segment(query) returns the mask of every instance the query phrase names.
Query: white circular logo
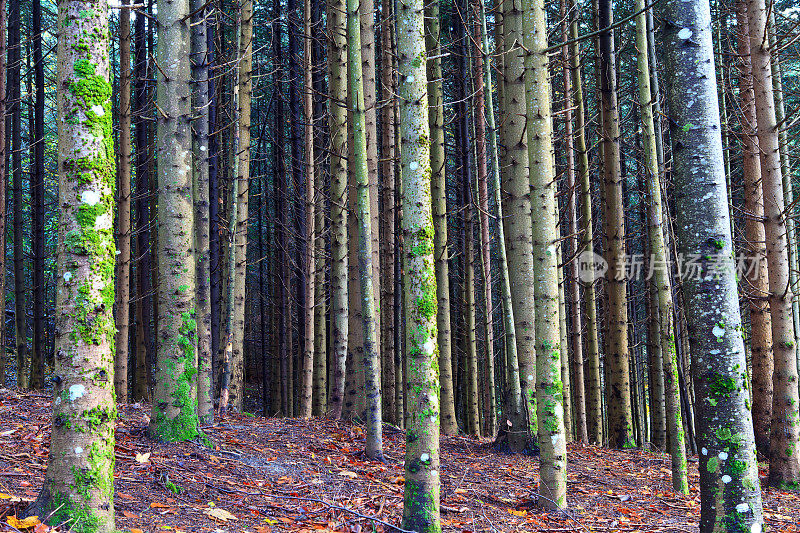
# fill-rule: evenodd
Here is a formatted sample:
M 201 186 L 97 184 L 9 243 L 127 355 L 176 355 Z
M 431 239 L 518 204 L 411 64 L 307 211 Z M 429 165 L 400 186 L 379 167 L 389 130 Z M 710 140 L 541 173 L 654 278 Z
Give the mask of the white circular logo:
M 591 283 L 598 278 L 604 276 L 608 269 L 608 263 L 603 257 L 593 252 L 585 251 L 578 255 L 576 259 L 577 263 L 577 274 L 580 281 L 584 283 Z

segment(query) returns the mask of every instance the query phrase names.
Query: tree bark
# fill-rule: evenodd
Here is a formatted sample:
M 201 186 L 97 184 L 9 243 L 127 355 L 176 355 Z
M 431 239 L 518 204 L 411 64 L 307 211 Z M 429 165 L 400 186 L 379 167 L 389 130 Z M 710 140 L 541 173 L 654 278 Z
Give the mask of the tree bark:
M 705 262 L 700 276 L 688 276 L 683 281 L 687 320 L 692 326 L 689 335 L 693 360 L 693 377 L 698 400 L 696 404 L 701 500 L 700 532 L 705 533 L 735 531 L 761 531 L 763 526 L 761 498 L 752 424 L 744 378 L 746 368 L 732 250 L 713 57 L 710 8 L 707 0 L 687 2 L 668 0 L 663 7 L 663 18 L 671 22 L 664 29 L 663 53 L 666 77 L 671 83 L 668 91 L 675 187 L 683 193 L 676 197 L 677 253 L 720 256 L 713 264 Z M 708 275 L 711 266 L 716 275 Z
M 440 404 L 442 412 L 441 421 L 441 432 L 446 435 L 456 434 L 458 430 L 455 411 L 454 379 L 452 365 L 452 341 L 450 307 L 450 286 L 446 190 L 446 161 L 440 37 L 439 2 L 435 0 L 425 4 L 425 33 L 427 54 L 432 57 L 427 63 L 427 68 L 429 117 L 431 165 L 431 186 L 434 232 L 434 251 L 437 288 L 437 336 L 439 351 L 439 362 L 441 393 Z
M 620 137 L 616 82 L 616 54 L 614 44 L 614 32 L 610 30 L 599 35 L 599 71 L 601 98 L 603 167 L 602 172 L 604 192 L 603 221 L 605 232 L 605 258 L 608 263 L 606 290 L 608 298 L 608 310 L 606 316 L 607 338 L 607 352 L 605 356 L 605 381 L 609 431 L 608 444 L 616 449 L 634 446 L 631 404 L 626 280 L 625 263 L 625 229 L 619 141 Z M 599 0 L 598 27 L 603 28 L 611 26 L 613 21 L 611 0 Z
M 199 435 L 196 405 L 197 335 L 195 300 L 194 216 L 192 199 L 191 120 L 191 97 L 189 43 L 189 0 L 174 0 L 158 8 L 157 93 L 158 225 L 158 269 L 160 276 L 158 287 L 158 337 L 155 387 L 149 434 L 154 440 L 170 442 L 193 439 Z
M 533 257 L 533 274 L 535 278 L 536 401 L 538 420 L 538 442 L 540 449 L 540 481 L 538 506 L 547 509 L 562 509 L 566 507 L 567 462 L 563 399 L 563 385 L 561 377 L 561 341 L 559 311 L 559 255 L 557 221 L 555 205 L 556 181 L 552 138 L 551 89 L 548 71 L 547 40 L 547 28 L 544 0 L 524 0 L 523 38 L 525 49 L 525 86 L 527 109 L 528 160 L 530 167 L 531 242 Z
M 431 191 L 431 168 L 426 65 L 426 44 L 424 38 L 424 5 L 422 0 L 398 0 L 397 5 L 397 44 L 399 81 L 402 196 L 402 217 L 404 268 L 404 309 L 406 333 L 405 356 L 407 362 L 406 377 L 407 424 L 405 466 L 405 493 L 402 528 L 420 533 L 435 533 L 441 530 L 439 506 L 439 435 L 440 421 L 437 361 L 437 290 L 434 252 Z
M 113 230 L 115 170 L 108 51 L 109 43 L 108 4 L 98 1 L 64 1 L 58 3 L 58 26 L 62 29 L 58 41 L 57 85 L 59 137 L 59 200 L 56 322 L 53 421 L 49 459 L 45 480 L 39 496 L 28 512 L 46 518 L 52 526 L 68 522 L 73 530 L 93 533 L 114 531 L 113 478 L 114 452 L 114 428 L 117 411 L 114 399 L 114 257 L 116 249 Z M 83 16 L 89 9 L 93 16 Z
M 346 126 L 347 112 L 347 64 L 346 9 L 344 0 L 331 0 L 328 4 L 327 20 L 329 41 L 328 48 L 329 90 L 330 98 L 329 111 L 330 147 L 331 243 L 331 344 L 334 367 L 330 398 L 330 414 L 335 419 L 341 418 L 345 391 L 345 378 L 349 328 L 348 281 L 348 239 L 347 222 L 348 218 L 347 195 L 347 130 Z
M 798 392 L 798 372 L 792 308 L 793 294 L 790 282 L 788 244 L 778 132 L 775 110 L 770 48 L 767 32 L 767 8 L 764 0 L 747 0 L 748 23 L 758 138 L 761 152 L 761 174 L 764 202 L 766 249 L 769 277 L 769 299 L 774 363 L 772 421 L 770 435 L 770 464 L 769 485 L 778 488 L 797 488 L 800 483 L 800 464 Z

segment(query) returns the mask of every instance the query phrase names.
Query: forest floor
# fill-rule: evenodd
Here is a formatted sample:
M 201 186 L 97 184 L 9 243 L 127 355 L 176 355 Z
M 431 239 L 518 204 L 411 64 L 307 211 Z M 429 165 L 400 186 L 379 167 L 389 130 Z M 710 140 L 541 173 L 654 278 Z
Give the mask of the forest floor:
M 384 437 L 386 464 L 367 461 L 362 455 L 364 435 L 362 427 L 323 419 L 275 419 L 232 414 L 205 431 L 214 444 L 213 450 L 196 443 L 156 444 L 146 438 L 149 405 L 121 405 L 116 437 L 115 511 L 117 528 L 133 532 L 326 532 L 396 531 L 402 515 L 404 434 L 388 429 Z M 543 512 L 534 507 L 538 480 L 538 458 L 496 453 L 489 443 L 470 438 L 444 437 L 441 442 L 442 518 L 445 531 L 472 532 L 563 532 L 698 531 L 699 501 L 696 461 L 690 463 L 691 495 L 684 497 L 670 493 L 669 458 L 664 454 L 635 450 L 618 451 L 577 444 L 569 444 L 568 512 Z M 51 407 L 49 395 L 0 390 L 0 526 L 36 496 L 45 475 L 49 443 Z M 800 532 L 800 496 L 767 489 L 763 492 L 767 531 Z M 70 530 L 67 523 L 58 530 Z

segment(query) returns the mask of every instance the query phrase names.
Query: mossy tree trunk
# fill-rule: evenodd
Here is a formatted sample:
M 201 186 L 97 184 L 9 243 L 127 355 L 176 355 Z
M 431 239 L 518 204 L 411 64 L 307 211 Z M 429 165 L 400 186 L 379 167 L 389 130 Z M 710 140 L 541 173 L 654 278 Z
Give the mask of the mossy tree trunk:
M 447 435 L 456 434 L 458 430 L 455 412 L 455 400 L 452 364 L 452 344 L 450 302 L 448 233 L 447 222 L 445 138 L 440 37 L 440 9 L 438 0 L 434 0 L 425 4 L 425 34 L 427 51 L 431 58 L 427 63 L 427 94 L 429 109 L 430 146 L 432 179 L 431 186 L 434 229 L 434 249 L 437 289 L 437 324 L 439 352 L 439 364 L 441 391 L 441 432 Z
M 327 21 L 328 45 L 329 93 L 330 97 L 329 112 L 330 147 L 331 247 L 331 272 L 330 279 L 331 301 L 331 359 L 334 366 L 330 397 L 330 414 L 335 419 L 341 418 L 345 391 L 345 375 L 348 346 L 348 280 L 347 225 L 348 214 L 347 197 L 347 107 L 347 62 L 346 9 L 344 0 L 330 0 L 328 4 Z
M 404 268 L 404 308 L 406 335 L 405 341 L 407 422 L 405 468 L 405 493 L 402 528 L 420 533 L 436 533 L 441 531 L 439 507 L 439 434 L 440 422 L 437 359 L 437 301 L 434 256 L 434 234 L 431 193 L 430 138 L 428 110 L 424 16 L 423 0 L 398 0 L 397 7 L 398 96 L 400 101 L 400 122 L 402 197 L 402 217 Z
M 712 263 L 705 263 L 700 276 L 688 276 L 683 281 L 687 321 L 692 324 L 689 334 L 695 390 L 699 401 L 695 404 L 699 455 L 701 506 L 700 529 L 701 533 L 744 531 L 761 531 L 763 526 L 761 496 L 748 394 L 745 381 L 746 366 L 733 258 L 720 130 L 720 119 L 714 70 L 710 10 L 708 0 L 681 1 L 669 0 L 663 5 L 663 17 L 671 22 L 664 28 L 663 51 L 666 79 L 670 80 L 668 92 L 675 187 L 682 192 L 676 199 L 676 241 L 678 254 L 719 257 Z M 713 266 L 715 275 L 706 275 Z
M 160 276 L 157 293 L 159 315 L 157 323 L 158 340 L 155 385 L 149 433 L 154 440 L 171 442 L 192 439 L 198 436 L 196 385 L 197 361 L 197 334 L 195 300 L 194 220 L 192 186 L 191 98 L 189 40 L 190 35 L 189 0 L 173 0 L 158 6 L 157 80 L 157 127 L 156 144 L 158 164 L 158 269 Z
M 536 400 L 538 423 L 538 442 L 540 449 L 540 467 L 539 506 L 548 509 L 566 508 L 567 460 L 561 370 L 561 340 L 559 310 L 559 255 L 557 221 L 555 206 L 556 181 L 552 139 L 551 88 L 548 71 L 546 14 L 544 0 L 524 0 L 523 36 L 525 49 L 525 97 L 527 112 L 528 160 L 530 165 L 531 239 L 533 258 L 533 273 L 535 277 Z
M 22 218 L 23 214 L 22 177 L 21 90 L 21 2 L 12 2 L 9 6 L 8 37 L 8 93 L 5 101 L 9 103 L 9 110 L 11 126 L 11 185 L 13 197 L 12 217 L 13 237 L 14 311 L 15 351 L 16 363 L 16 383 L 19 388 L 26 389 L 29 385 L 29 375 L 27 363 L 27 337 L 25 296 Z
M 50 451 L 46 477 L 39 497 L 28 512 L 48 519 L 50 524 L 67 524 L 72 531 L 86 533 L 114 531 L 113 485 L 115 405 L 114 394 L 114 347 L 115 325 L 113 314 L 115 247 L 113 225 L 115 205 L 115 162 L 112 130 L 111 85 L 109 81 L 109 43 L 108 4 L 103 1 L 61 1 L 58 5 L 58 25 L 61 30 L 58 41 L 59 202 L 56 322 L 53 421 Z

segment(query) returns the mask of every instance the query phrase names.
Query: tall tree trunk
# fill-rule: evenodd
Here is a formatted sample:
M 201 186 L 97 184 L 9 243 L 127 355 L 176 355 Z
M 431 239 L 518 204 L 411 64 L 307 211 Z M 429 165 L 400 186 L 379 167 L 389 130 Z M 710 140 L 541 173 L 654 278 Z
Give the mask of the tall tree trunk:
M 404 313 L 405 317 L 406 398 L 408 410 L 405 464 L 405 493 L 402 528 L 420 533 L 434 533 L 441 530 L 439 506 L 439 435 L 440 421 L 437 361 L 437 294 L 431 204 L 431 175 L 428 107 L 426 100 L 427 77 L 425 64 L 427 57 L 424 36 L 424 5 L 422 0 L 400 0 L 397 4 L 397 45 L 399 81 L 402 196 L 402 217 L 404 268 Z
M 148 123 L 145 116 L 148 97 L 146 83 L 148 69 L 145 18 L 141 16 L 135 18 L 135 67 L 134 76 L 135 152 L 137 241 L 137 254 L 139 258 L 136 270 L 137 276 L 137 303 L 136 320 L 137 324 L 136 343 L 136 371 L 134 383 L 133 396 L 135 400 L 149 399 L 153 357 L 151 320 L 152 314 L 150 229 L 150 182 L 147 134 Z
M 431 182 L 434 235 L 435 274 L 437 285 L 437 331 L 441 393 L 440 403 L 441 409 L 441 432 L 446 435 L 456 434 L 458 430 L 455 412 L 455 400 L 452 364 L 452 342 L 450 308 L 450 286 L 446 190 L 446 162 L 440 38 L 439 0 L 432 0 L 425 5 L 425 32 L 427 53 L 432 57 L 427 63 L 427 97 L 430 108 L 429 115 L 431 166 L 432 175 Z
M 599 34 L 599 70 L 602 112 L 603 185 L 604 189 L 603 218 L 605 233 L 605 250 L 608 269 L 606 288 L 608 299 L 608 311 L 606 317 L 608 351 L 605 358 L 605 381 L 609 428 L 608 443 L 614 448 L 622 448 L 634 445 L 631 406 L 626 277 L 625 266 L 625 235 L 619 138 L 619 109 L 617 104 L 616 73 L 616 57 L 613 29 Z M 598 28 L 607 28 L 613 24 L 612 0 L 600 0 L 598 4 Z
M 721 141 L 708 0 L 681 1 L 668 0 L 663 7 L 663 17 L 671 23 L 665 27 L 663 49 L 666 76 L 671 82 L 668 92 L 673 153 L 673 177 L 676 189 L 682 192 L 676 199 L 677 253 L 719 256 L 713 264 L 715 276 L 706 275 L 711 265 L 707 263 L 699 276 L 688 276 L 683 282 L 691 347 L 695 390 L 699 399 L 696 404 L 701 500 L 700 532 L 704 533 L 736 531 L 761 531 L 763 526 L 761 498 L 752 424 L 744 378 L 746 366 L 734 269 Z
M 231 375 L 230 392 L 231 408 L 237 411 L 243 411 L 245 376 L 244 368 L 245 318 L 245 304 L 247 271 L 248 212 L 250 172 L 251 116 L 253 33 L 253 0 L 239 0 L 240 22 L 238 41 L 238 87 L 233 90 L 238 91 L 238 103 L 237 120 L 234 127 L 238 127 L 238 148 L 230 155 L 238 159 L 238 171 L 233 177 L 238 181 L 237 216 L 236 231 L 234 235 L 234 254 L 231 259 L 235 262 L 236 273 L 234 281 L 234 327 L 233 348 L 231 356 Z
M 786 118 L 780 51 L 776 44 L 775 9 L 769 9 L 769 39 L 771 54 L 770 53 L 774 92 L 776 123 L 780 126 L 778 130 L 779 146 L 784 198 L 784 203 L 787 207 L 788 211 L 786 215 L 787 239 L 789 244 L 790 282 L 794 296 L 792 305 L 795 340 L 796 345 L 800 344 L 800 300 L 797 295 L 798 287 L 798 256 L 796 248 L 797 234 L 795 216 L 796 208 L 792 184 L 791 163 L 788 152 L 789 147 L 788 134 L 788 128 L 784 126 Z M 796 350 L 798 372 L 800 372 L 800 350 Z
M 649 247 L 653 270 L 652 282 L 656 287 L 659 326 L 658 331 L 663 370 L 667 434 L 672 465 L 672 487 L 677 492 L 688 495 L 687 467 L 682 418 L 681 414 L 673 318 L 673 304 L 669 264 L 662 223 L 663 218 L 661 192 L 660 168 L 658 163 L 650 81 L 649 57 L 647 43 L 647 18 L 644 0 L 636 0 L 636 39 L 639 107 L 641 120 L 645 179 L 647 183 Z
M 149 433 L 152 438 L 161 441 L 178 441 L 196 438 L 199 434 L 196 405 L 197 333 L 195 302 L 194 220 L 191 172 L 191 89 L 190 78 L 188 0 L 174 0 L 158 7 L 157 94 L 158 220 L 159 265 L 158 308 L 160 315 L 157 322 L 158 339 L 155 388 Z
M 523 397 L 523 406 L 528 426 L 524 428 L 510 427 L 509 432 L 523 432 L 525 439 L 515 439 L 514 451 L 523 451 L 518 445 L 537 436 L 536 381 L 535 307 L 532 240 L 531 183 L 528 176 L 528 142 L 526 131 L 526 101 L 525 94 L 523 36 L 523 14 L 521 0 L 516 0 L 504 5 L 503 24 L 505 55 L 504 88 L 504 109 L 506 116 L 500 127 L 504 140 L 507 165 L 503 165 L 503 189 L 507 195 L 504 200 L 505 224 L 505 244 L 507 248 L 512 302 L 514 312 L 520 383 Z
M 775 488 L 788 487 L 796 488 L 800 482 L 799 410 L 798 401 L 798 372 L 792 308 L 793 294 L 790 282 L 787 233 L 778 132 L 779 126 L 776 121 L 770 49 L 767 33 L 767 8 L 764 0 L 747 0 L 748 24 L 758 137 L 762 161 L 761 174 L 764 202 L 766 249 L 769 277 L 769 298 L 774 364 L 772 421 L 770 435 L 770 465 L 769 484 Z
M 30 386 L 34 389 L 44 389 L 45 343 L 45 282 L 44 278 L 45 260 L 44 244 L 45 240 L 44 228 L 45 206 L 44 196 L 45 164 L 45 139 L 44 132 L 45 90 L 44 67 L 42 48 L 42 15 L 41 0 L 33 0 L 31 9 L 32 13 L 32 46 L 34 82 L 35 88 L 33 117 L 33 128 L 31 142 L 33 146 L 32 155 L 30 184 L 32 208 L 31 213 L 31 233 L 33 268 L 32 278 L 33 286 L 33 336 L 32 341 Z
M 769 292 L 768 269 L 765 261 L 766 249 L 764 218 L 764 198 L 762 186 L 760 153 L 756 131 L 756 114 L 752 81 L 747 6 L 745 0 L 740 0 L 736 5 L 739 64 L 739 104 L 741 108 L 742 152 L 742 171 L 744 180 L 745 226 L 747 253 L 750 259 L 757 267 L 748 273 L 747 280 L 743 285 L 748 297 L 750 320 L 750 334 L 752 365 L 752 412 L 756 449 L 765 456 L 769 456 L 770 444 L 769 436 L 771 423 L 773 390 L 772 385 L 773 363 L 771 322 L 768 298 Z
M 11 107 L 11 156 L 13 203 L 13 217 L 12 221 L 14 233 L 13 260 L 15 306 L 14 321 L 15 328 L 16 384 L 20 389 L 27 389 L 30 383 L 27 362 L 27 330 L 26 325 L 23 241 L 22 220 L 23 210 L 22 171 L 21 102 L 21 17 L 20 2 L 12 1 L 9 7 L 9 41 L 8 74 L 10 91 L 8 97 Z
M 116 288 L 116 328 L 115 389 L 117 401 L 121 403 L 127 403 L 128 383 L 128 370 L 130 307 L 131 215 L 131 75 L 130 56 L 131 52 L 130 9 L 121 9 L 120 14 L 119 41 L 120 57 L 119 123 L 120 127 L 119 143 L 120 151 L 119 157 L 118 180 L 117 249 L 121 252 L 117 255 Z M 129 4 L 129 0 L 124 0 L 124 4 Z
M 487 403 L 485 407 L 485 427 L 488 434 L 493 436 L 497 433 L 494 333 L 494 307 L 492 295 L 493 280 L 491 258 L 491 246 L 488 193 L 487 141 L 486 122 L 486 90 L 491 91 L 491 83 L 487 84 L 484 78 L 489 67 L 486 63 L 482 46 L 483 34 L 482 24 L 485 24 L 482 1 L 478 0 L 474 26 L 475 66 L 473 70 L 475 139 L 476 153 L 478 213 L 480 229 L 480 250 L 483 278 L 484 323 L 486 363 L 485 386 L 487 390 Z
M 59 208 L 57 265 L 56 362 L 53 380 L 55 397 L 50 452 L 45 481 L 38 498 L 28 513 L 44 517 L 53 525 L 69 522 L 72 530 L 88 532 L 111 532 L 115 530 L 113 496 L 114 428 L 117 411 L 114 399 L 114 257 L 116 249 L 113 232 L 115 169 L 108 53 L 109 42 L 108 7 L 105 2 L 61 1 L 58 5 L 58 66 L 57 70 L 59 142 Z M 94 16 L 84 17 L 85 10 L 92 10 Z
M 536 400 L 538 421 L 538 442 L 540 449 L 540 480 L 538 505 L 546 509 L 561 509 L 566 507 L 567 460 L 561 370 L 561 341 L 559 311 L 559 255 L 557 221 L 555 204 L 556 182 L 552 135 L 551 102 L 551 87 L 548 73 L 547 28 L 544 0 L 524 0 L 523 38 L 525 49 L 525 86 L 527 109 L 528 160 L 530 165 L 530 194 L 532 226 L 531 242 L 533 255 L 533 273 L 535 277 Z
M 6 305 L 6 246 L 6 198 L 8 167 L 8 139 L 6 135 L 8 119 L 6 114 L 8 106 L 8 94 L 6 81 L 9 73 L 6 60 L 8 52 L 7 45 L 7 23 L 6 10 L 7 4 L 6 0 L 0 0 L 0 117 L 4 117 L 0 123 L 0 304 L 5 313 Z M 6 387 L 6 329 L 4 320 L 0 321 L 0 387 Z
M 381 39 L 381 85 L 383 92 L 383 98 L 380 109 L 381 115 L 381 207 L 380 258 L 381 262 L 380 333 L 381 352 L 382 358 L 384 415 L 387 421 L 398 424 L 396 400 L 397 367 L 396 361 L 399 347 L 394 344 L 394 326 L 395 278 L 394 274 L 395 254 L 395 204 L 396 162 L 397 156 L 395 130 L 396 83 L 395 79 L 394 4 L 393 0 L 382 0 Z
M 327 18 L 329 42 L 328 47 L 329 90 L 330 97 L 329 112 L 330 145 L 331 247 L 331 348 L 334 367 L 330 398 L 330 414 L 335 419 L 341 418 L 345 391 L 345 377 L 349 329 L 348 308 L 348 244 L 347 222 L 348 218 L 347 197 L 347 130 L 346 126 L 347 112 L 347 64 L 346 9 L 344 0 L 330 0 L 328 4 Z
M 485 83 L 485 106 L 489 136 L 489 143 L 494 201 L 497 212 L 497 246 L 501 279 L 502 317 L 505 334 L 505 371 L 509 376 L 506 397 L 502 407 L 506 425 L 499 424 L 506 432 L 509 449 L 520 450 L 526 446 L 527 434 L 525 430 L 525 414 L 520 383 L 514 313 L 511 290 L 504 224 L 503 205 L 501 199 L 501 180 L 500 161 L 495 118 L 491 77 L 491 69 L 486 22 L 485 7 L 481 0 L 480 20 L 482 37 L 481 41 L 482 53 L 486 67 L 484 71 Z M 503 78 L 501 74 L 499 86 L 502 86 Z M 502 442 L 498 434 L 498 444 Z
M 365 402 L 366 441 L 366 457 L 378 461 L 384 461 L 382 447 L 382 418 L 381 377 L 377 344 L 377 331 L 374 286 L 372 223 L 369 173 L 367 157 L 366 116 L 362 70 L 361 15 L 358 0 L 347 0 L 348 75 L 348 103 L 352 114 L 351 125 L 353 147 L 352 170 L 355 180 L 357 200 L 355 214 L 358 225 L 358 260 L 363 328 L 363 359 L 359 362 L 363 367 Z
M 577 256 L 578 248 L 578 197 L 575 178 L 576 167 L 575 158 L 575 134 L 573 128 L 573 116 L 574 96 L 572 86 L 572 58 L 573 46 L 566 46 L 562 49 L 564 65 L 564 136 L 566 163 L 567 215 L 568 232 L 567 243 L 567 257 L 573 258 L 569 265 L 568 272 L 567 296 L 569 301 L 570 321 L 569 347 L 571 351 L 572 387 L 574 393 L 573 414 L 576 439 L 583 442 L 588 442 L 586 407 L 586 397 L 584 380 L 583 341 L 581 322 L 581 303 Z M 568 5 L 567 0 L 561 0 L 562 34 L 565 42 L 570 41 L 572 24 L 577 22 L 577 12 Z M 582 122 L 582 109 L 580 113 Z
M 315 215 L 315 156 L 313 104 L 313 65 L 311 56 L 312 38 L 311 0 L 304 0 L 304 95 L 303 103 L 305 120 L 304 133 L 306 178 L 303 196 L 305 197 L 305 220 L 303 237 L 303 250 L 302 261 L 303 275 L 306 279 L 304 309 L 304 345 L 299 416 L 307 418 L 312 415 L 313 384 L 315 357 L 315 318 L 315 251 L 316 242 L 314 237 Z
M 589 163 L 586 139 L 585 105 L 581 69 L 581 54 L 578 39 L 578 23 L 576 0 L 569 0 L 569 12 L 573 14 L 570 21 L 570 68 L 573 91 L 573 104 L 575 108 L 575 147 L 577 154 L 577 168 L 580 190 L 581 232 L 579 274 L 584 287 L 584 296 L 586 320 L 586 349 L 587 369 L 585 378 L 588 390 L 586 403 L 588 436 L 590 442 L 599 444 L 604 443 L 602 399 L 602 388 L 600 374 L 600 362 L 596 303 L 595 272 L 591 265 L 584 269 L 584 258 L 590 261 L 594 260 L 591 184 L 589 172 Z
M 193 13 L 191 33 L 192 74 L 194 86 L 193 111 L 194 117 L 193 124 L 194 182 L 195 214 L 196 270 L 197 287 L 196 292 L 198 354 L 197 395 L 199 421 L 203 426 L 212 423 L 214 414 L 213 399 L 214 394 L 212 365 L 210 270 L 210 229 L 209 208 L 210 200 L 209 177 L 209 116 L 208 111 L 210 107 L 209 82 L 208 28 L 206 18 L 208 14 L 202 0 L 192 0 L 190 6 Z

